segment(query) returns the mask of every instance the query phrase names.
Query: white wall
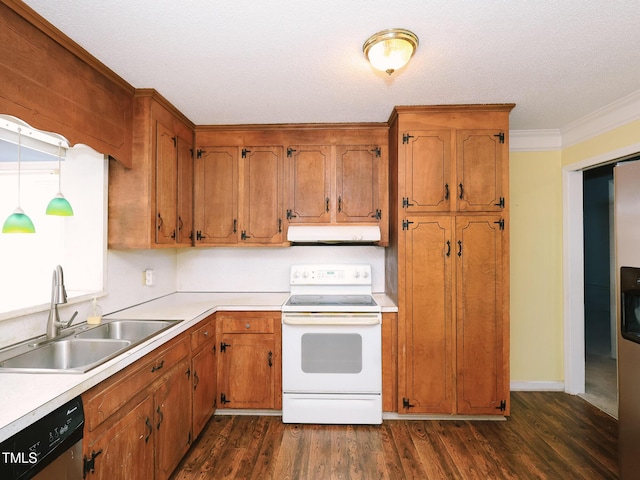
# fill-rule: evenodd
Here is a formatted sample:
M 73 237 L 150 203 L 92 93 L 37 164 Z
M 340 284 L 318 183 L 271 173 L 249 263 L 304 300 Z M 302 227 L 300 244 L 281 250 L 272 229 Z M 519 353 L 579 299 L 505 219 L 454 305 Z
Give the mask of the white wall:
M 179 250 L 177 254 L 177 291 L 211 291 L 226 292 L 231 291 L 284 292 L 289 291 L 289 271 L 291 265 L 310 263 L 364 263 L 372 265 L 373 292 L 384 292 L 384 248 L 372 246 L 337 246 L 320 245 L 316 246 L 298 246 L 283 248 L 196 248 Z

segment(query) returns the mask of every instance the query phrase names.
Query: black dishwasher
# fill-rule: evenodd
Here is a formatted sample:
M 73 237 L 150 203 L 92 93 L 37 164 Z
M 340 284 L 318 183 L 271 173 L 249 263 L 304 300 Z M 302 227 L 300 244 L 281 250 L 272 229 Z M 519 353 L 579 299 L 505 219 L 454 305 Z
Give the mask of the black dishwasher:
M 84 421 L 84 415 L 81 399 L 79 396 L 14 435 L 0 444 L 0 478 L 4 480 L 50 479 L 71 480 L 83 478 L 82 452 L 82 437 Z

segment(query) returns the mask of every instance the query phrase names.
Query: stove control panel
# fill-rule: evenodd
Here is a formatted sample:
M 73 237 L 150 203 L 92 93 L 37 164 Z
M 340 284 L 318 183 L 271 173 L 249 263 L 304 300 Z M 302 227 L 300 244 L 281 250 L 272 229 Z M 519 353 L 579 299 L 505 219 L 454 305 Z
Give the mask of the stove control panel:
M 371 266 L 364 264 L 337 264 L 333 265 L 292 265 L 290 280 L 291 285 L 371 285 Z

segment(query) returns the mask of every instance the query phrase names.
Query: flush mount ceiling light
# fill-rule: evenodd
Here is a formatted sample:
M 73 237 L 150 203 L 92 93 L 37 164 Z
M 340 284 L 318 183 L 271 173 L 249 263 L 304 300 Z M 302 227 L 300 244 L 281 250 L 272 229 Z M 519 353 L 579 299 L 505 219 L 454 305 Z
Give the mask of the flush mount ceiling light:
M 58 143 L 58 164 L 59 186 L 57 195 L 50 201 L 46 209 L 46 215 L 65 216 L 73 216 L 74 214 L 72 207 L 61 191 L 61 179 L 62 175 L 61 168 L 61 142 Z
M 385 72 L 390 75 L 395 71 L 405 65 L 413 55 L 419 44 L 418 38 L 413 32 L 403 29 L 387 29 L 379 32 L 371 36 L 363 45 L 363 51 L 365 56 L 374 68 Z

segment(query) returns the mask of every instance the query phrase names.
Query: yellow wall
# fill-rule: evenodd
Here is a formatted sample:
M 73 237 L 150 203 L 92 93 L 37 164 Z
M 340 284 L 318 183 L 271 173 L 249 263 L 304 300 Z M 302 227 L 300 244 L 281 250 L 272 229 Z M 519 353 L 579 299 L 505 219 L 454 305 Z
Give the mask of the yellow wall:
M 511 382 L 539 381 L 552 382 L 563 381 L 562 278 L 562 196 L 561 151 L 547 152 L 511 152 L 510 157 L 511 237 L 511 300 L 510 304 L 511 346 Z
M 613 159 L 617 151 L 640 143 L 640 121 L 634 121 L 562 150 L 537 152 L 510 152 L 511 231 L 511 382 L 560 382 L 564 380 L 563 333 L 562 248 L 562 171 L 563 167 L 597 157 Z

